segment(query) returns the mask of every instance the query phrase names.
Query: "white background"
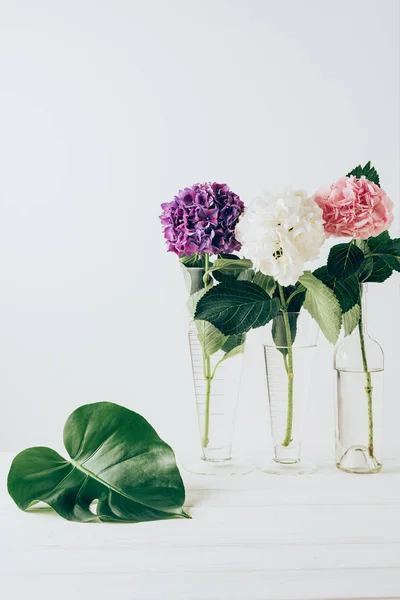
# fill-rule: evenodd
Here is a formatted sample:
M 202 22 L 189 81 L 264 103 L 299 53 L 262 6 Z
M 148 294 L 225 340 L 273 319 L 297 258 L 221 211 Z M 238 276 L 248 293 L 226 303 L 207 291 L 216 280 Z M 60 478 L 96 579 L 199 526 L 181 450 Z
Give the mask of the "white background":
M 145 415 L 180 455 L 197 449 L 197 429 L 186 335 L 186 292 L 175 255 L 166 254 L 158 219 L 160 202 L 171 200 L 178 188 L 205 180 L 225 181 L 247 202 L 263 188 L 290 184 L 310 191 L 345 174 L 354 164 L 371 159 L 379 170 L 383 187 L 397 204 L 399 195 L 399 104 L 398 7 L 396 0 L 141 0 L 0 0 L 0 450 L 16 451 L 31 445 L 61 446 L 62 425 L 71 410 L 84 403 L 105 400 L 121 403 Z M 400 337 L 399 282 L 395 275 L 386 284 L 371 286 L 370 331 L 383 345 L 386 357 L 386 453 L 390 457 L 400 454 L 400 417 L 398 341 Z M 267 401 L 259 350 L 250 338 L 246 356 L 236 438 L 236 452 L 254 456 L 268 453 Z M 305 449 L 317 462 L 333 454 L 332 348 L 321 338 L 315 364 Z

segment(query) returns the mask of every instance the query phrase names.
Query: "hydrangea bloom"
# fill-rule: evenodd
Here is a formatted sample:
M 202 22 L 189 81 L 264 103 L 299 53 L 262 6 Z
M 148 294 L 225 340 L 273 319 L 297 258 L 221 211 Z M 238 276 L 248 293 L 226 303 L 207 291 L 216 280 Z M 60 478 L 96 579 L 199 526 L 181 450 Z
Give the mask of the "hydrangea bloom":
M 392 202 L 381 188 L 363 176 L 358 179 L 354 176 L 343 177 L 330 186 L 325 186 L 316 192 L 314 199 L 323 211 L 325 233 L 331 236 L 344 236 L 364 240 L 372 236 L 376 236 L 389 228 L 393 221 Z
M 268 193 L 252 202 L 239 222 L 236 228 L 236 236 L 241 243 L 244 255 L 253 261 L 254 267 L 267 275 L 271 275 L 283 286 L 294 285 L 303 273 L 305 262 L 317 258 L 321 246 L 325 239 L 322 216 L 322 211 L 317 204 L 302 191 L 287 188 L 280 193 L 274 194 Z
M 239 250 L 241 246 L 235 236 L 235 227 L 244 209 L 244 205 L 240 198 L 225 184 L 207 182 L 197 184 L 179 191 L 172 202 L 161 204 L 163 212 L 160 217 L 168 247 L 168 251 L 174 252 L 180 256 L 184 254 L 190 256 L 195 253 L 204 254 L 230 253 Z

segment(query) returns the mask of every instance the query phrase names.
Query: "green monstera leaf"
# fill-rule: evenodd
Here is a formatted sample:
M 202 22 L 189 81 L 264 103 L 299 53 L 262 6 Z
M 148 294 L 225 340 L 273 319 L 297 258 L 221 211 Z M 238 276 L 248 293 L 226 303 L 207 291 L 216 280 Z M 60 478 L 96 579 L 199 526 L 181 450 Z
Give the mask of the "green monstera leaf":
M 189 516 L 181 509 L 185 499 L 184 487 L 172 450 L 158 435 L 151 425 L 140 415 L 124 407 L 109 402 L 102 402 L 83 406 L 74 411 L 66 422 L 64 430 L 64 443 L 70 458 L 66 459 L 50 448 L 42 447 L 29 448 L 18 454 L 12 463 L 8 477 L 8 491 L 19 508 L 25 510 L 41 501 L 49 505 L 63 518 L 77 522 L 101 521 L 138 522 Z

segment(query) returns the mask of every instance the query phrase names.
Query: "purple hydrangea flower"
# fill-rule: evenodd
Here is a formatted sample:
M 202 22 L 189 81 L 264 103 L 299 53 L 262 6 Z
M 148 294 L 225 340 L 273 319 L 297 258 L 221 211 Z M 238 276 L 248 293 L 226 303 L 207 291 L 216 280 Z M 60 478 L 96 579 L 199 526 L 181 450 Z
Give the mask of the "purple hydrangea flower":
M 207 182 L 194 185 L 178 192 L 173 201 L 161 205 L 163 211 L 160 217 L 168 250 L 179 255 L 208 254 L 231 253 L 240 249 L 241 245 L 235 237 L 235 227 L 244 209 L 244 204 L 236 194 L 225 184 Z

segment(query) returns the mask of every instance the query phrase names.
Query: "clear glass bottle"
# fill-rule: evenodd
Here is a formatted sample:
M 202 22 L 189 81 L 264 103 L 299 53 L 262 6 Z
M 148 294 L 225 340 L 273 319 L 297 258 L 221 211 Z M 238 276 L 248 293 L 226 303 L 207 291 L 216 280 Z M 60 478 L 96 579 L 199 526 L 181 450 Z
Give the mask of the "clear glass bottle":
M 274 457 L 268 466 L 260 468 L 266 472 L 273 474 L 296 475 L 315 472 L 317 468 L 313 464 L 302 461 L 300 457 L 303 428 L 306 411 L 310 378 L 312 372 L 314 351 L 317 345 L 318 333 L 318 328 L 317 324 L 306 311 L 294 312 L 279 313 L 270 324 L 263 328 L 261 336 L 264 354 L 269 401 L 269 409 L 272 437 L 274 449 Z M 290 329 L 290 336 L 285 334 Z
M 336 438 L 335 443 L 336 465 L 339 469 L 351 473 L 369 474 L 378 472 L 382 466 L 383 424 L 383 389 L 384 355 L 381 346 L 369 336 L 367 325 L 367 284 L 362 285 L 360 318 L 358 325 L 349 336 L 345 337 L 336 348 L 334 356 L 334 367 L 336 371 Z
M 189 342 L 191 357 L 193 378 L 202 454 L 201 459 L 185 465 L 186 470 L 197 474 L 216 475 L 224 475 L 242 474 L 251 470 L 250 465 L 232 460 L 232 446 L 241 378 L 244 352 L 245 336 L 239 336 L 243 339 L 228 339 L 226 343 L 235 347 L 229 350 L 229 345 L 205 357 L 197 328 L 195 323 L 191 323 L 189 329 Z M 235 345 L 239 340 L 243 343 Z
M 247 473 L 252 469 L 248 464 L 232 459 L 232 446 L 241 378 L 246 335 L 225 336 L 208 323 L 191 320 L 189 327 L 189 344 L 192 366 L 193 379 L 202 454 L 198 459 L 185 464 L 186 470 L 197 474 L 226 475 Z M 183 270 L 190 296 L 188 303 L 189 312 L 192 319 L 199 296 L 203 293 L 205 269 L 190 267 Z

